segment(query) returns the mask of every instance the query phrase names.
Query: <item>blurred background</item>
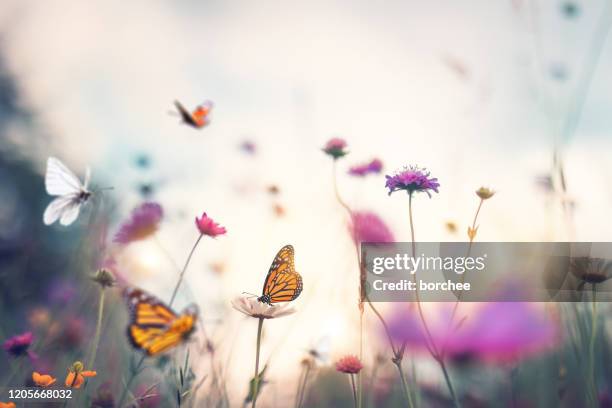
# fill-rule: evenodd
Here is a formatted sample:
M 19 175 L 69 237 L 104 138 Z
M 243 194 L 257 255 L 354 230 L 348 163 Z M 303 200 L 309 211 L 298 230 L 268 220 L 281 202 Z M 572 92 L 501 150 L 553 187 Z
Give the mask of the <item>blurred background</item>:
M 381 217 L 398 241 L 410 240 L 406 198 L 386 195 L 383 176 L 412 163 L 428 168 L 441 185 L 439 194 L 418 196 L 414 204 L 417 241 L 463 241 L 479 201 L 473 192 L 484 184 L 498 192 L 479 215 L 479 241 L 608 241 L 610 235 L 612 118 L 610 114 L 612 50 L 607 34 L 612 22 L 612 5 L 607 1 L 390 1 L 383 4 L 363 1 L 256 2 L 186 1 L 83 2 L 74 0 L 38 2 L 8 0 L 0 8 L 0 252 L 2 338 L 27 330 L 34 310 L 70 310 L 61 319 L 62 333 L 91 339 L 97 305 L 87 278 L 96 266 L 75 260 L 94 234 L 111 236 L 136 205 L 153 200 L 164 208 L 164 219 L 155 237 L 117 249 L 106 238 L 103 250 L 112 253 L 125 279 L 167 301 L 177 280 L 176 265 L 182 265 L 197 235 L 193 219 L 205 211 L 228 230 L 227 235 L 203 242 L 196 252 L 175 306 L 179 310 L 191 303 L 198 303 L 206 330 L 222 359 L 232 405 L 242 402 L 251 376 L 257 322 L 231 309 L 230 299 L 244 291 L 259 293 L 274 253 L 287 243 L 296 247 L 296 266 L 304 280 L 304 292 L 295 303 L 297 314 L 266 323 L 261 355 L 269 364 L 269 389 L 262 396 L 262 406 L 286 406 L 292 401 L 305 350 L 323 339 L 329 340 L 331 359 L 358 352 L 357 263 L 345 212 L 334 196 L 331 160 L 320 150 L 331 136 L 344 138 L 350 154 L 338 162 L 338 191 L 352 209 L 373 211 Z M 44 191 L 44 172 L 48 156 L 58 157 L 82 178 L 89 165 L 95 186 L 115 188 L 105 193 L 105 221 L 92 232 L 89 207 L 71 227 L 42 225 L 42 212 L 51 199 Z M 206 100 L 214 101 L 209 126 L 196 131 L 171 113 L 175 99 L 192 108 Z M 366 313 L 365 364 L 372 364 L 386 346 L 378 321 Z M 104 336 L 122 343 L 128 313 L 117 301 Z M 349 166 L 381 158 L 384 172 L 363 178 L 348 175 Z M 437 384 L 438 368 L 424 362 L 422 379 Z M 198 376 L 206 375 L 208 363 L 193 367 Z M 121 352 L 130 353 L 126 340 Z

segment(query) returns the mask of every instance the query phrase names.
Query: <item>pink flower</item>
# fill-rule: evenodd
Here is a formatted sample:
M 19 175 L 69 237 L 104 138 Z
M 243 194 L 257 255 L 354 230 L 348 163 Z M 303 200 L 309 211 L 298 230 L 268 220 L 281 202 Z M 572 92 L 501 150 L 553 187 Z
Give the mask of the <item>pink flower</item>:
M 8 339 L 3 343 L 3 347 L 6 352 L 10 355 L 14 357 L 18 357 L 26 355 L 32 358 L 35 356 L 29 349 L 32 343 L 34 338 L 33 333 L 28 331 L 19 335 L 14 336 Z
M 395 240 L 392 233 L 384 222 L 379 216 L 372 212 L 365 211 L 361 212 L 357 211 L 352 213 L 352 222 L 350 227 L 350 231 L 354 241 L 358 243 L 364 242 L 377 243 L 393 242 Z
M 326 144 L 322 150 L 327 154 L 333 157 L 335 160 L 349 153 L 345 150 L 347 146 L 346 141 L 340 138 L 331 138 Z
M 378 159 L 373 159 L 369 163 L 359 164 L 361 165 L 356 165 L 350 168 L 348 172 L 350 175 L 362 177 L 366 176 L 368 174 L 377 174 L 381 172 L 383 167 L 382 161 Z
M 148 202 L 143 204 L 132 211 L 130 219 L 127 220 L 120 226 L 119 230 L 115 235 L 113 241 L 122 244 L 127 244 L 131 242 L 144 239 L 155 233 L 163 216 L 163 208 L 157 203 Z
M 200 218 L 196 217 L 195 222 L 198 229 L 201 234 L 209 236 L 214 238 L 219 235 L 222 235 L 226 233 L 226 229 L 218 224 L 204 212 Z
M 360 361 L 356 356 L 352 355 L 347 355 L 336 362 L 336 369 L 337 371 L 349 374 L 356 374 L 360 372 L 363 367 L 362 363 Z
M 556 345 L 559 339 L 559 330 L 557 321 L 544 311 L 538 309 L 536 304 L 525 302 L 485 302 L 476 305 L 464 319 L 456 317 L 451 327 L 449 323 L 453 303 L 445 304 L 436 319 L 428 319 L 427 323 L 434 343 L 439 351 L 443 347 L 448 357 L 458 359 L 472 358 L 484 361 L 513 361 L 542 352 Z M 408 348 L 417 351 L 426 351 L 426 335 L 421 321 L 416 310 L 402 306 L 389 321 L 389 329 L 392 336 L 396 341 L 407 344 Z

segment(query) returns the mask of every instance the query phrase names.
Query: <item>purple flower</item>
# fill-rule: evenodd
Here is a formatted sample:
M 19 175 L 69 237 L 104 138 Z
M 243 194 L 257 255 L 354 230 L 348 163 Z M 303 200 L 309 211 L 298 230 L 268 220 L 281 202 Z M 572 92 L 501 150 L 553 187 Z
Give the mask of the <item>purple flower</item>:
M 356 211 L 352 213 L 352 222 L 350 228 L 351 235 L 356 243 L 367 242 L 377 243 L 392 242 L 394 241 L 394 237 L 392 233 L 384 222 L 379 216 L 372 212 L 363 211 L 363 212 Z
M 326 144 L 322 150 L 327 154 L 333 157 L 335 160 L 348 154 L 346 150 L 347 144 L 345 140 L 340 138 L 331 138 Z
M 11 337 L 4 342 L 3 345 L 4 350 L 10 355 L 14 357 L 18 357 L 26 355 L 33 359 L 34 355 L 29 349 L 33 341 L 34 337 L 32 332 L 25 332 L 25 333 Z
M 133 210 L 130 219 L 126 220 L 120 227 L 118 232 L 115 235 L 113 241 L 117 243 L 124 244 L 144 239 L 156 232 L 163 215 L 163 208 L 157 203 L 148 202 L 141 205 Z
M 359 164 L 361 165 L 356 165 L 350 168 L 348 172 L 350 175 L 363 177 L 370 173 L 377 174 L 381 172 L 383 165 L 381 160 L 377 159 L 372 159 L 369 163 Z
M 448 357 L 458 359 L 474 358 L 483 361 L 512 361 L 542 352 L 556 345 L 559 339 L 559 330 L 557 321 L 544 311 L 537 308 L 537 305 L 525 302 L 488 302 L 478 304 L 468 311 L 464 319 L 456 318 L 451 327 L 450 318 L 453 304 L 444 304 L 437 319 L 428 319 L 427 323 L 434 343 L 438 350 L 444 348 Z M 390 333 L 396 341 L 407 344 L 408 348 L 417 351 L 427 351 L 426 335 L 417 312 L 404 306 L 396 312 L 389 321 Z
M 438 193 L 438 188 L 440 185 L 437 178 L 430 177 L 430 172 L 423 168 L 423 169 L 416 166 L 409 166 L 411 167 L 406 167 L 392 176 L 386 175 L 386 186 L 389 190 L 389 195 L 396 191 L 405 190 L 410 194 L 417 192 L 426 192 L 430 198 L 431 196 L 430 189 Z

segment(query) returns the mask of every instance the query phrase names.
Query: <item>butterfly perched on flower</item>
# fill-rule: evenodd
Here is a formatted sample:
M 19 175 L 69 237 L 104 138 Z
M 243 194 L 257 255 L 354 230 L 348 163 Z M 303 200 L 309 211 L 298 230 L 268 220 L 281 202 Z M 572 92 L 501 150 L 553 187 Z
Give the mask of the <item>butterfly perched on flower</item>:
M 84 183 L 63 163 L 58 159 L 54 157 L 49 157 L 47 161 L 47 166 L 45 178 L 45 185 L 47 193 L 53 196 L 58 196 L 47 206 L 43 216 L 43 221 L 46 225 L 50 225 L 59 219 L 60 224 L 67 226 L 71 224 L 77 219 L 82 205 L 89 201 L 93 193 L 88 190 L 88 186 L 90 178 L 90 169 L 87 167 Z
M 130 309 L 131 319 L 127 331 L 128 338 L 134 347 L 144 351 L 148 356 L 154 356 L 165 352 L 185 342 L 194 331 L 198 315 L 197 307 L 193 305 L 187 308 L 182 314 L 178 315 L 157 298 L 139 289 L 129 288 L 124 292 Z
M 270 305 L 275 303 L 292 301 L 298 297 L 302 290 L 303 286 L 302 278 L 299 273 L 295 271 L 294 262 L 294 248 L 290 245 L 286 245 L 278 251 L 271 265 L 265 280 L 263 290 L 262 296 L 258 297 L 258 301 Z
M 180 102 L 176 101 L 174 103 L 180 115 L 183 122 L 184 123 L 197 129 L 202 128 L 209 124 L 210 120 L 208 117 L 213 106 L 212 101 L 206 101 L 199 105 L 190 113 Z

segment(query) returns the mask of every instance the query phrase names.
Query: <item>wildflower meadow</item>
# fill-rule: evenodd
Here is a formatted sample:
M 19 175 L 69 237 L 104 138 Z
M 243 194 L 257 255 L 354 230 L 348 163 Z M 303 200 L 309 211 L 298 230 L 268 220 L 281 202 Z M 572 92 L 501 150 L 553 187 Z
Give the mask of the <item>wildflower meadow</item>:
M 255 407 L 463 407 L 612 407 L 612 258 L 609 214 L 612 203 L 612 123 L 609 119 L 612 3 L 604 1 L 393 2 L 146 2 L 8 1 L 0 5 L 0 377 L 0 408 L 43 407 L 80 408 Z M 430 247 L 440 248 L 431 271 L 423 266 Z M 440 284 L 433 289 L 422 282 L 435 274 Z M 373 269 L 371 254 L 394 254 L 378 257 L 380 270 Z

